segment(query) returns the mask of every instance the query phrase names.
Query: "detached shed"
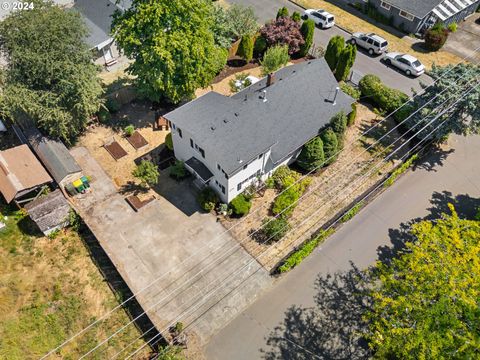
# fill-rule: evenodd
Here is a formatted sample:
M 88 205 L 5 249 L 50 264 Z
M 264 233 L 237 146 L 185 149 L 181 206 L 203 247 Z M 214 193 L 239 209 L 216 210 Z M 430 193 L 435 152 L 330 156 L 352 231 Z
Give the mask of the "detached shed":
M 62 192 L 58 189 L 29 203 L 25 207 L 31 219 L 36 223 L 39 228 L 45 235 L 49 235 L 51 233 L 68 225 L 68 222 L 70 207 Z
M 71 155 L 65 145 L 60 141 L 54 140 L 46 137 L 41 134 L 38 129 L 32 127 L 23 131 L 24 134 L 28 142 L 35 153 L 42 162 L 56 182 L 60 185 L 63 185 L 68 182 L 78 179 L 81 175 L 81 168 Z
M 52 182 L 52 179 L 32 152 L 27 145 L 21 145 L 0 152 L 0 191 L 4 197 L 7 203 L 19 198 L 44 185 Z

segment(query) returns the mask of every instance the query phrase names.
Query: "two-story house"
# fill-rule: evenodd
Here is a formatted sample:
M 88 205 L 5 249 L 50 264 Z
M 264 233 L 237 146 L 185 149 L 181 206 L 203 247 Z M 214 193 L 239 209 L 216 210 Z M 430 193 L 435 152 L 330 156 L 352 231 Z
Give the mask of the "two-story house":
M 349 113 L 354 100 L 345 94 L 338 88 L 338 84 L 324 59 L 317 59 L 286 67 L 252 85 L 230 97 L 212 91 L 178 108 L 164 116 L 171 124 L 173 144 L 176 158 L 185 162 L 185 166 L 204 184 L 210 186 L 217 191 L 222 201 L 227 203 L 253 183 L 267 178 L 278 167 L 295 161 L 304 144 L 316 136 L 328 124 L 332 117 L 341 111 Z

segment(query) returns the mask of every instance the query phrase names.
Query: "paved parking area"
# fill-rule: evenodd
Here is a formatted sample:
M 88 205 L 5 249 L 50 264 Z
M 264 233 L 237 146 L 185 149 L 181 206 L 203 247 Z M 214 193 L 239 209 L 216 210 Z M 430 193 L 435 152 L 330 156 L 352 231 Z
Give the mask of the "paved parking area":
M 480 47 L 480 13 L 475 13 L 465 21 L 458 24 L 457 32 L 451 33 L 444 47 L 444 49 L 461 57 L 472 57 L 476 62 L 480 61 L 480 52 L 474 50 Z
M 180 320 L 192 332 L 199 343 L 203 344 L 217 331 L 224 326 L 271 284 L 272 280 L 268 274 L 224 229 L 211 214 L 189 211 L 183 211 L 161 196 L 136 212 L 128 205 L 123 196 L 118 193 L 112 181 L 86 149 L 81 146 L 70 151 L 85 173 L 92 176 L 92 191 L 74 198 L 76 207 L 131 289 L 134 294 L 153 283 L 149 288 L 138 295 L 137 299 L 160 331 L 170 324 Z M 175 189 L 169 188 L 172 196 L 185 198 L 189 208 L 195 207 L 194 193 L 188 182 L 184 182 Z M 246 264 L 242 271 L 236 271 L 242 264 Z

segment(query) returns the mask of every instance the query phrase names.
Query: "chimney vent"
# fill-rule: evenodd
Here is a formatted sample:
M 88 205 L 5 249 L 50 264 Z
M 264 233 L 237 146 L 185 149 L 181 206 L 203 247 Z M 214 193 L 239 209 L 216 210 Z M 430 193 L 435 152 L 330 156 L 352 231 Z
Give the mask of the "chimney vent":
M 267 76 L 267 81 L 266 86 L 268 87 L 272 85 L 275 81 L 275 77 L 274 73 L 269 73 Z

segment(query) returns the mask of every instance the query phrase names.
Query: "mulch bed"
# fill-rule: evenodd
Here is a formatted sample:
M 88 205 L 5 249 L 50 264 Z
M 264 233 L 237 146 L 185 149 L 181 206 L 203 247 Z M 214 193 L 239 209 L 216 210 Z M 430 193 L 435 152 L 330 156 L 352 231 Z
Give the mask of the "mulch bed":
M 105 144 L 104 147 L 116 161 L 127 155 L 127 153 L 121 146 L 117 141 L 113 141 L 113 142 L 109 144 Z
M 227 64 L 218 75 L 214 78 L 212 82 L 213 84 L 217 83 L 221 81 L 229 76 L 238 72 L 245 71 L 257 67 L 258 63 L 253 62 L 247 63 L 241 58 L 234 58 L 227 61 Z
M 127 136 L 126 138 L 129 143 L 137 150 L 147 145 L 148 145 L 148 143 L 144 137 L 137 131 L 135 131 L 131 136 Z
M 125 199 L 129 205 L 133 208 L 134 211 L 137 211 L 146 205 L 151 202 L 155 199 L 153 196 L 143 201 L 138 198 L 139 197 L 135 195 L 131 195 L 125 198 Z

